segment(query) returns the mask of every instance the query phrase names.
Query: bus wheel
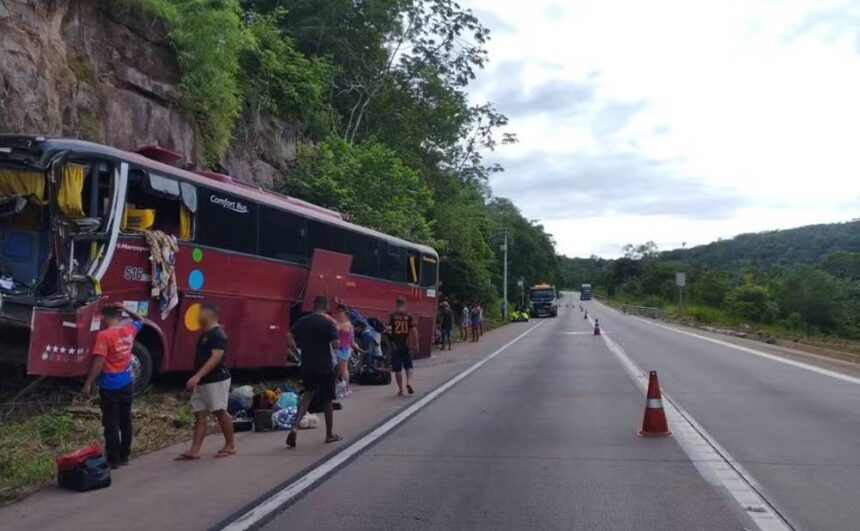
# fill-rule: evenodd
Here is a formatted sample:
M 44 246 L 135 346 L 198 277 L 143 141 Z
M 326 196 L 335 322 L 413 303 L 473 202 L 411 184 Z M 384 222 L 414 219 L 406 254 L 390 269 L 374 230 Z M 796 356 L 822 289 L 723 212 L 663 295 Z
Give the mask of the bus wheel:
M 140 393 L 146 390 L 150 386 L 154 369 L 153 359 L 150 352 L 143 343 L 136 341 L 133 345 L 132 352 L 131 367 L 134 389 L 134 393 Z

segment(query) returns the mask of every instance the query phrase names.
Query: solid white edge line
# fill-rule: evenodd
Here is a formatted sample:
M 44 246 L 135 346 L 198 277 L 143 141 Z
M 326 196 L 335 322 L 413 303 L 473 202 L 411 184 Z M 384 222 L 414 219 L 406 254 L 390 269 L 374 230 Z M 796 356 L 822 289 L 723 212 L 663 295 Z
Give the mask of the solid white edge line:
M 223 528 L 224 531 L 244 531 L 254 526 L 320 480 L 367 447 L 372 444 L 409 418 L 437 397 L 444 393 L 527 335 L 549 321 L 541 321 L 505 344 L 492 353 L 461 372 L 414 403 L 371 432 L 333 456 L 306 474 L 276 493 Z
M 695 419 L 673 401 L 670 396 L 663 392 L 664 408 L 669 426 L 680 446 L 705 480 L 713 485 L 722 486 L 761 531 L 791 531 L 792 527 L 788 525 L 768 501 L 759 494 L 760 486 L 749 473 L 697 423 Z M 648 376 L 632 359 L 621 346 L 614 342 L 604 331 L 602 337 L 609 350 L 617 357 L 630 376 L 643 393 L 647 392 Z
M 806 370 L 846 382 L 860 385 L 860 378 L 854 377 L 846 374 L 787 358 L 774 354 L 772 354 L 734 343 L 714 338 L 643 319 L 639 319 L 649 325 L 668 330 L 678 334 L 685 335 L 693 337 L 716 344 L 758 356 L 763 358 Z

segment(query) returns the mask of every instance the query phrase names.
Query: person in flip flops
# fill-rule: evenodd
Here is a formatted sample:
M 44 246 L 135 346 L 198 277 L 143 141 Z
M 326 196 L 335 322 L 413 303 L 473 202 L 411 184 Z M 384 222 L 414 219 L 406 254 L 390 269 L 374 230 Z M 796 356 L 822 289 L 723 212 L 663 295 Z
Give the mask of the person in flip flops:
M 201 448 L 208 431 L 208 420 L 210 413 L 216 417 L 225 440 L 224 446 L 214 456 L 220 458 L 236 455 L 232 419 L 227 411 L 227 406 L 231 380 L 231 375 L 225 364 L 228 341 L 227 335 L 218 323 L 218 308 L 211 304 L 206 303 L 201 306 L 198 319 L 202 332 L 198 339 L 194 365 L 194 375 L 187 381 L 186 388 L 192 392 L 191 404 L 195 419 L 191 449 L 178 456 L 176 460 L 195 460 L 200 458 Z
M 413 368 L 413 352 L 417 351 L 418 342 L 416 325 L 413 316 L 406 311 L 406 297 L 398 296 L 395 302 L 395 311 L 390 315 L 389 324 L 390 334 L 394 347 L 391 357 L 391 368 L 394 373 L 399 390 L 397 396 L 404 396 L 404 389 L 403 372 L 405 369 L 405 382 L 407 392 L 411 395 L 415 392 L 411 384 Z
M 286 439 L 286 444 L 290 449 L 296 446 L 300 418 L 304 418 L 314 397 L 321 402 L 324 414 L 326 427 L 326 443 L 341 441 L 341 436 L 333 433 L 333 401 L 336 397 L 335 388 L 335 373 L 332 352 L 341 346 L 335 322 L 326 313 L 328 306 L 328 297 L 321 295 L 314 297 L 314 312 L 299 319 L 291 329 L 292 338 L 301 351 L 302 362 L 300 367 L 303 389 L 294 425 Z

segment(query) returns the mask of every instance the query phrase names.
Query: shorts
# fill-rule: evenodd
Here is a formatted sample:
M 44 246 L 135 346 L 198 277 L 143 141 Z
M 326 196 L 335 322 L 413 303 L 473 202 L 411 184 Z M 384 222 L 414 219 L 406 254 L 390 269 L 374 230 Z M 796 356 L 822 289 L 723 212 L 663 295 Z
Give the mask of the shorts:
M 411 351 L 407 348 L 403 349 L 395 349 L 391 355 L 391 366 L 392 372 L 400 372 L 405 369 L 409 370 L 413 369 L 413 359 Z
M 227 408 L 231 379 L 230 378 L 216 382 L 202 384 L 198 384 L 192 393 L 190 401 L 193 413 L 206 411 L 215 412 L 228 409 Z
M 442 341 L 445 342 L 451 342 L 452 333 L 452 329 L 441 328 L 441 333 Z
M 336 399 L 335 385 L 336 381 L 335 374 L 333 373 L 316 374 L 312 373 L 308 374 L 302 374 L 302 381 L 303 389 L 314 394 L 314 399 L 323 403 L 332 401 Z
M 338 361 L 347 361 L 350 359 L 352 352 L 352 348 L 340 348 L 335 350 L 335 354 Z

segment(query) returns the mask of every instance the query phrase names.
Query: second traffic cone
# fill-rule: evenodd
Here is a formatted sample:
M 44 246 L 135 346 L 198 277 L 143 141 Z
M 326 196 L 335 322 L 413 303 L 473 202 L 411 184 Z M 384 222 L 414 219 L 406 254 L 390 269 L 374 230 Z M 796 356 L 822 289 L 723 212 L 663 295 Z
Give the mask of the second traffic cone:
M 645 410 L 642 428 L 639 432 L 639 436 L 654 437 L 658 437 L 672 435 L 669 431 L 665 414 L 662 403 L 662 399 L 657 375 L 656 371 L 650 371 Z
M 598 319 L 595 319 L 594 334 L 596 336 L 597 336 L 601 335 L 601 331 Z

